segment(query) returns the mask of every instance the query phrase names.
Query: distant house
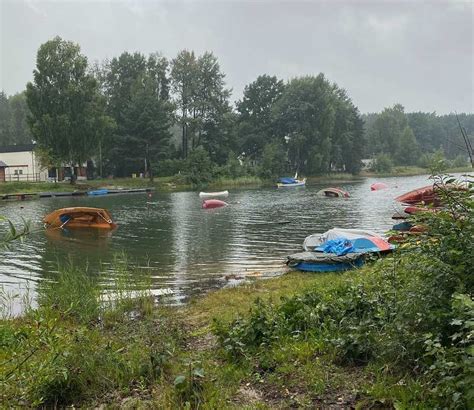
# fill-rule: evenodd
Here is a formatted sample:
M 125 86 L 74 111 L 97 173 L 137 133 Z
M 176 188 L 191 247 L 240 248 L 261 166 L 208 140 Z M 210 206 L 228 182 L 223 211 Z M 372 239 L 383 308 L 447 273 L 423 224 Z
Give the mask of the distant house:
M 48 170 L 40 165 L 39 160 L 34 151 L 34 144 L 27 144 L 25 145 L 0 146 L 0 182 L 21 181 L 30 181 L 35 182 L 46 181 L 48 177 Z
M 34 150 L 35 144 L 0 146 L 0 183 L 5 182 L 21 181 L 28 182 L 42 182 L 54 180 L 60 181 L 70 179 L 71 175 L 71 167 L 46 168 L 41 165 L 39 159 Z M 83 167 L 75 167 L 74 170 L 78 180 L 82 180 L 87 179 L 85 163 Z

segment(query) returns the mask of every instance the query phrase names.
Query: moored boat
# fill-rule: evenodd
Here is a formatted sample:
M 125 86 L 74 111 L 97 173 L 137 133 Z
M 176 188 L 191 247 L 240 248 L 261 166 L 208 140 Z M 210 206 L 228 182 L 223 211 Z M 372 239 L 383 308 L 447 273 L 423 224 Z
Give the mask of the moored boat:
M 346 197 L 346 198 L 350 197 L 349 193 L 337 187 L 328 187 L 330 188 L 325 188 L 317 192 L 317 194 L 328 197 Z
M 200 198 L 208 198 L 223 197 L 227 197 L 229 194 L 228 190 L 224 190 L 226 191 L 212 192 L 200 192 L 199 195 Z
M 286 177 L 282 177 L 277 184 L 277 187 L 280 188 L 294 187 L 305 186 L 306 180 L 306 178 L 300 180 L 295 177 L 296 178 Z
M 85 207 L 72 207 L 68 208 L 64 208 L 56 210 L 47 215 L 42 219 L 47 228 L 61 228 L 65 227 L 70 228 L 89 228 L 112 229 L 117 226 L 113 221 L 111 216 L 107 210 L 101 208 Z

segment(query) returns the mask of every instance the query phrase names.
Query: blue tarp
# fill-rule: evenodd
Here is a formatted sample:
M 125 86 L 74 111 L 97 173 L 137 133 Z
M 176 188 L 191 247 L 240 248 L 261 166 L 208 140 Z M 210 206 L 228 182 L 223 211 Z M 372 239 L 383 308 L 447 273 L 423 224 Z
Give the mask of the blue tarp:
M 291 184 L 299 182 L 294 178 L 290 177 L 283 177 L 279 179 L 279 182 L 283 184 Z
M 325 243 L 320 246 L 315 247 L 315 251 L 330 253 L 340 256 L 346 255 L 348 253 L 355 253 L 376 252 L 380 251 L 379 247 L 375 244 L 370 239 L 361 237 L 353 240 L 350 240 L 346 238 L 341 237 L 326 241 Z
M 332 253 L 338 255 L 336 256 L 341 256 L 354 251 L 352 242 L 346 238 L 338 238 L 331 240 L 329 240 L 322 245 L 316 248 L 316 250 L 321 251 L 327 253 Z

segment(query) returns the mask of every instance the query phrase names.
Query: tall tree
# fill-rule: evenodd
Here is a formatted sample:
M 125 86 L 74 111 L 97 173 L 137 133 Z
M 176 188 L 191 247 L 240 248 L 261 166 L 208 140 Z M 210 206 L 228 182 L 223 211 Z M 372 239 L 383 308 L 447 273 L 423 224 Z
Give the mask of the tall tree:
M 182 129 L 182 157 L 186 158 L 189 150 L 188 133 L 194 105 L 194 100 L 196 93 L 198 77 L 198 73 L 197 60 L 194 53 L 187 50 L 183 50 L 178 54 L 176 58 L 172 60 L 171 79 L 172 89 L 177 107 L 179 111 L 179 122 Z
M 114 58 L 103 67 L 95 70 L 98 76 L 103 79 L 103 87 L 108 103 L 108 112 L 114 119 L 117 125 L 115 132 L 104 144 L 108 170 L 119 176 L 127 176 L 132 173 L 143 172 L 153 177 L 152 166 L 158 157 L 158 144 L 160 148 L 160 157 L 167 149 L 168 131 L 172 118 L 171 106 L 169 100 L 168 60 L 155 52 L 147 57 L 140 53 L 131 54 L 125 51 L 118 58 Z
M 272 110 L 275 103 L 282 95 L 284 88 L 284 83 L 275 76 L 261 75 L 253 82 L 245 87 L 242 100 L 236 104 L 239 115 L 238 127 L 239 139 L 241 143 L 241 150 L 248 158 L 259 158 L 262 154 L 264 145 L 272 142 L 273 134 L 273 125 Z
M 0 91 L 0 145 L 9 145 L 12 143 L 10 137 L 10 123 L 11 119 L 10 108 L 9 104 L 8 97 L 4 91 Z
M 138 80 L 132 90 L 132 98 L 124 112 L 125 116 L 124 127 L 125 133 L 122 137 L 123 144 L 122 147 L 127 149 L 122 152 L 123 158 L 138 169 L 142 169 L 141 163 L 145 165 L 143 167 L 144 173 L 152 182 L 154 174 L 153 171 L 156 168 L 158 160 L 165 157 L 169 149 L 170 127 L 172 123 L 173 113 L 174 107 L 168 99 L 162 98 L 159 87 L 156 87 L 156 78 L 152 75 L 148 75 Z
M 13 144 L 26 144 L 31 143 L 32 139 L 31 131 L 30 130 L 27 119 L 29 117 L 30 113 L 27 103 L 25 91 L 14 95 L 9 98 L 10 114 L 10 133 Z
M 221 71 L 216 57 L 212 53 L 207 52 L 197 58 L 194 53 L 184 50 L 172 61 L 171 79 L 173 92 L 179 112 L 179 120 L 182 130 L 182 156 L 186 159 L 188 152 L 200 146 L 205 146 L 214 161 L 220 159 L 213 152 L 223 152 L 218 146 L 226 144 L 227 139 L 221 137 L 220 129 L 228 123 L 230 110 L 229 102 L 230 90 L 226 89 L 224 80 L 225 76 Z
M 274 110 L 275 132 L 281 141 L 287 141 L 289 158 L 293 167 L 311 174 L 321 173 L 330 171 L 334 167 L 357 173 L 362 155 L 364 142 L 362 124 L 358 111 L 344 91 L 327 80 L 322 73 L 315 77 L 310 76 L 294 79 L 286 86 L 282 96 L 276 103 Z M 346 149 L 351 154 L 346 154 Z
M 110 126 L 110 120 L 105 113 L 105 101 L 99 93 L 98 84 L 94 77 L 87 73 L 87 58 L 81 54 L 79 45 L 64 40 L 59 37 L 55 38 L 41 45 L 38 51 L 33 83 L 28 83 L 26 93 L 28 106 L 31 112 L 29 120 L 32 134 L 42 152 L 46 153 L 50 160 L 58 166 L 66 162 L 72 166 L 81 165 L 97 153 L 99 134 L 103 133 L 105 128 Z

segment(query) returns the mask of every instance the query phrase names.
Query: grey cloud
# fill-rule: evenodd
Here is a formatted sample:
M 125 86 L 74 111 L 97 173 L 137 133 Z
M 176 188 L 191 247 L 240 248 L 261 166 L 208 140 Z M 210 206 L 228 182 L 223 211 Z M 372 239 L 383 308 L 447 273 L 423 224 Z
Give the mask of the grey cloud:
M 473 112 L 473 3 L 455 0 L 438 1 L 208 1 L 157 2 L 153 1 L 74 1 L 58 2 L 1 0 L 1 43 L 0 86 L 9 94 L 22 90 L 31 77 L 38 45 L 57 35 L 79 43 L 91 61 L 118 56 L 122 51 L 161 52 L 171 59 L 183 48 L 192 49 L 199 53 L 209 50 L 217 55 L 235 99 L 240 98 L 244 87 L 260 74 L 267 73 L 286 79 L 301 75 L 324 72 L 328 78 L 345 88 L 362 112 L 380 111 L 384 107 L 400 101 L 410 111 L 436 111 L 440 113 L 455 111 Z

